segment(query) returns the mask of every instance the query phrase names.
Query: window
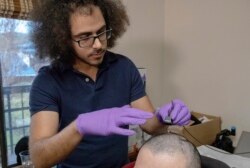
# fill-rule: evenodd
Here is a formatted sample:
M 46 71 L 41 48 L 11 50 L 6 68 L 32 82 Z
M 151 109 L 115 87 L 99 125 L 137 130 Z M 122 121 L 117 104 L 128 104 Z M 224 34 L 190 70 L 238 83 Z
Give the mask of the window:
M 2 120 L 4 120 L 4 126 L 3 130 L 6 141 L 5 145 L 7 158 L 7 164 L 11 165 L 16 163 L 15 144 L 24 136 L 28 136 L 29 134 L 30 115 L 29 108 L 29 93 L 32 82 L 39 68 L 47 63 L 38 59 L 34 56 L 35 52 L 34 46 L 31 41 L 29 33 L 29 25 L 30 21 L 20 20 L 14 19 L 0 18 L 0 58 L 2 78 L 2 91 L 3 115 Z M 2 155 L 2 162 L 4 157 Z

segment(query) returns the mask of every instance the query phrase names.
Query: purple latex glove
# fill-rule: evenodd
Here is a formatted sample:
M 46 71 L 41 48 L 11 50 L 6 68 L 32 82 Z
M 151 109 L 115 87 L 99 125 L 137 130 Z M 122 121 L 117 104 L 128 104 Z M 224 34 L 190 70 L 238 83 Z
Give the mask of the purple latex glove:
M 186 125 L 189 123 L 191 116 L 191 114 L 188 108 L 181 100 L 177 99 L 173 100 L 172 99 L 171 103 L 166 104 L 161 107 L 160 108 L 157 112 L 157 117 L 159 120 L 159 121 L 163 123 L 163 120 L 167 118 L 165 117 L 170 117 L 173 125 L 177 125 L 181 126 Z
M 123 128 L 121 128 L 121 126 L 128 125 L 140 125 L 145 123 L 147 119 L 148 119 L 153 117 L 153 113 L 146 112 L 138 109 L 132 108 L 131 107 L 127 105 L 120 108 L 112 108 L 100 110 L 88 113 L 81 114 L 77 117 L 76 122 L 77 129 L 80 134 L 83 135 L 100 135 L 105 136 L 113 134 L 116 134 L 128 136 L 135 134 L 135 132 L 131 130 Z

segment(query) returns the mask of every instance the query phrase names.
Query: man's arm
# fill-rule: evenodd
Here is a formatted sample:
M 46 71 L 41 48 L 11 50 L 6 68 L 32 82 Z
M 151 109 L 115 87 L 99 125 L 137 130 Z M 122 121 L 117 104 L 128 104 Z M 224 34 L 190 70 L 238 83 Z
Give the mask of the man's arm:
M 191 115 L 190 111 L 186 105 L 180 100 L 179 99 L 175 99 L 170 102 L 171 103 L 166 104 L 159 108 L 159 110 L 156 115 L 152 118 L 147 120 L 146 124 L 141 125 L 141 128 L 146 132 L 150 134 L 156 134 L 163 133 L 167 132 L 168 127 L 167 125 L 161 123 L 165 123 L 166 118 L 169 117 L 171 118 L 171 124 L 182 126 L 187 125 L 190 121 Z M 146 96 L 145 96 L 131 103 L 131 106 L 135 108 L 142 109 L 142 110 L 155 113 L 152 105 L 148 97 Z
M 32 116 L 31 124 L 30 145 L 31 158 L 36 168 L 48 168 L 52 166 L 65 159 L 76 147 L 80 142 L 84 135 L 97 135 L 106 136 L 115 134 L 129 136 L 135 133 L 131 130 L 126 129 L 119 126 L 126 125 L 140 125 L 145 123 L 147 119 L 152 118 L 153 115 L 144 111 L 129 107 L 130 106 L 124 106 L 120 108 L 112 108 L 99 110 L 88 113 L 80 114 L 75 121 L 74 121 L 58 133 L 59 118 L 58 113 L 51 111 L 42 111 L 37 113 Z M 93 125 L 94 120 L 97 124 Z
M 167 126 L 164 125 L 160 123 L 156 116 L 152 117 L 154 118 L 148 119 L 146 123 L 140 126 L 142 129 L 144 131 L 149 134 L 153 134 L 158 133 L 164 131 L 164 132 L 167 131 Z M 137 100 L 132 102 L 131 105 L 134 108 L 140 109 L 145 111 L 155 113 L 155 110 L 151 102 L 148 97 L 149 96 L 145 96 Z
M 75 121 L 70 124 L 58 133 L 59 118 L 59 114 L 56 112 L 46 111 L 42 111 L 33 115 L 31 119 L 30 134 L 29 145 L 29 149 L 31 153 L 31 158 L 36 168 L 49 168 L 53 166 L 59 162 L 67 157 L 76 147 L 81 141 L 82 137 L 77 130 L 76 127 Z

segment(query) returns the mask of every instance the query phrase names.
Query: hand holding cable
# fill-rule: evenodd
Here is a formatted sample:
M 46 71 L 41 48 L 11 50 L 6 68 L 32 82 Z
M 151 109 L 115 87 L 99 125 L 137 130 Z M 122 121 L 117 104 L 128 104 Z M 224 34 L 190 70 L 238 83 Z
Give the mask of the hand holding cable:
M 133 108 L 127 105 L 120 108 L 113 108 L 105 109 L 87 113 L 81 114 L 77 117 L 76 122 L 77 129 L 80 134 L 83 135 L 99 135 L 106 136 L 114 134 L 124 135 L 125 136 L 129 136 L 135 134 L 135 132 L 131 130 L 124 128 L 122 128 L 122 126 L 129 125 L 140 125 L 145 123 L 147 119 L 152 118 L 154 114 Z
M 189 123 L 191 116 L 191 114 L 188 108 L 182 101 L 178 99 L 174 99 L 176 100 L 172 100 L 171 103 L 166 104 L 161 107 L 157 110 L 156 115 L 159 121 L 164 124 L 168 123 L 170 124 L 177 125 L 181 126 L 186 125 Z

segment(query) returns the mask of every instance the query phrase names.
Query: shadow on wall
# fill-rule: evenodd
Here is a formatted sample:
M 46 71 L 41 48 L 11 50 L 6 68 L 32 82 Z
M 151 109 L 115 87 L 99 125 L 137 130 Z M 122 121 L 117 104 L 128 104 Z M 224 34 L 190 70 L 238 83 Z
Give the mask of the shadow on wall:
M 125 55 L 133 61 L 137 67 L 143 67 L 147 69 L 147 75 L 146 88 L 150 98 L 153 102 L 153 104 L 157 106 L 161 103 L 162 98 L 163 78 L 162 79 L 163 73 L 163 48 L 163 44 L 160 40 L 154 39 L 133 39 L 129 40 L 129 37 L 125 36 L 124 37 L 121 41 L 118 41 L 117 46 L 111 51 L 121 54 Z
M 162 97 L 166 100 L 170 100 L 174 98 L 182 98 L 180 89 L 178 87 L 178 83 L 175 83 L 175 79 L 178 78 L 177 74 L 178 68 L 179 63 L 182 61 L 177 50 L 175 46 L 169 43 L 166 43 L 165 46 L 165 53 L 163 61 L 164 66 L 163 67 L 163 76 L 164 82 L 163 89 L 164 97 Z

